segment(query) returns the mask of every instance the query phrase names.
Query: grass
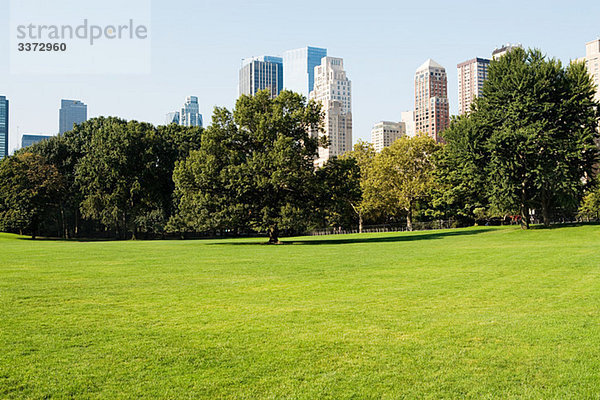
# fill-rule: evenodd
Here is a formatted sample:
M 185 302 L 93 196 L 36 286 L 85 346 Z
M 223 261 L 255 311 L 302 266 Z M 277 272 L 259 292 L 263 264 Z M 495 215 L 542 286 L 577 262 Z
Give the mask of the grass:
M 0 235 L 0 398 L 328 398 L 475 398 L 578 398 L 600 398 L 600 225 L 525 231 L 513 228 L 478 228 L 450 231 L 354 235 L 287 239 L 288 246 L 258 246 L 264 239 L 209 241 L 109 242 L 30 241 L 10 235 Z

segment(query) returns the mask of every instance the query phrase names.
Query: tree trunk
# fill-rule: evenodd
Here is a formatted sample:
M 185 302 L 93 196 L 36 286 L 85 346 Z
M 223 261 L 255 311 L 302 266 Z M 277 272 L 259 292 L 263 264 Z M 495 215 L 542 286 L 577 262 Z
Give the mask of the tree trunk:
M 521 212 L 521 229 L 525 230 L 529 229 L 530 225 L 529 220 L 529 209 L 526 204 L 526 192 L 525 188 L 526 184 L 525 182 L 522 183 L 521 198 L 520 210 Z
M 79 209 L 77 206 L 75 209 L 75 217 L 74 236 L 77 238 L 79 235 Z
M 359 233 L 362 233 L 363 231 L 363 218 L 362 213 L 359 213 L 358 218 L 359 216 Z
M 63 234 L 64 239 L 69 239 L 69 235 L 67 225 L 66 219 L 65 216 L 64 207 L 61 203 L 60 209 L 61 219 Z
M 279 231 L 277 226 L 273 226 L 269 228 L 269 244 L 280 244 L 279 239 L 278 241 Z
M 549 200 L 547 197 L 547 191 L 544 189 L 542 189 L 542 208 L 543 222 L 545 227 L 549 227 L 550 225 L 549 204 Z
M 407 215 L 406 219 L 407 223 L 407 230 L 409 231 L 413 231 L 412 216 L 412 205 L 410 205 L 407 211 Z

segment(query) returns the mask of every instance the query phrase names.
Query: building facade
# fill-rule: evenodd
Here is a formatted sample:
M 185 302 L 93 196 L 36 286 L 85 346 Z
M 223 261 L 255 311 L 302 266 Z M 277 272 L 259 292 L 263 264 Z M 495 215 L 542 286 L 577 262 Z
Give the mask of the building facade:
M 382 121 L 374 125 L 371 132 L 371 142 L 373 143 L 375 151 L 379 153 L 385 148 L 389 146 L 401 137 L 406 135 L 406 126 L 404 122 L 398 122 Z
M 410 137 L 412 137 L 416 136 L 415 118 L 414 111 L 404 111 L 406 112 L 401 112 L 401 122 L 403 122 L 405 126 L 405 134 Z
M 76 124 L 80 124 L 87 121 L 87 105 L 82 102 L 78 100 L 67 100 L 63 99 L 61 102 L 61 107 L 59 113 L 59 130 L 60 134 L 73 130 L 73 126 Z
M 471 106 L 474 98 L 481 96 L 484 82 L 488 79 L 488 71 L 490 60 L 482 58 L 474 58 L 474 59 L 466 61 L 457 65 L 458 73 L 458 97 L 459 115 L 468 114 L 471 110 Z
M 600 38 L 595 40 L 587 43 L 586 46 L 586 57 L 584 58 L 588 71 L 592 78 L 596 86 L 596 95 L 595 97 L 596 101 L 600 101 Z
M 180 125 L 188 127 L 202 127 L 203 125 L 202 115 L 200 114 L 199 109 L 198 97 L 194 96 L 188 96 L 185 103 L 180 112 L 179 117 L 180 118 L 179 123 Z
M 7 156 L 9 151 L 9 100 L 4 96 L 0 96 L 0 160 Z
M 283 55 L 283 74 L 284 78 L 283 83 L 284 88 L 301 94 L 308 98 L 313 90 L 315 82 L 315 68 L 320 65 L 322 58 L 327 56 L 327 49 L 308 46 L 303 48 L 285 51 Z
M 447 94 L 447 76 L 445 68 L 433 60 L 429 59 L 417 69 L 415 76 L 415 129 L 417 134 L 422 133 L 428 135 L 438 142 L 441 142 L 441 132 L 449 127 L 449 104 Z
M 24 148 L 48 139 L 52 137 L 53 136 L 45 135 L 40 135 L 24 134 L 23 136 L 22 134 L 21 144 L 21 148 Z
M 283 89 L 283 59 L 279 57 L 265 56 L 249 58 L 243 60 L 241 68 L 239 72 L 239 95 L 253 95 L 262 90 L 269 90 L 272 98 L 276 97 Z
M 508 43 L 496 49 L 492 52 L 492 59 L 495 60 L 506 54 L 515 48 L 522 48 L 522 44 L 512 44 Z
M 167 125 L 169 125 L 173 123 L 178 124 L 180 123 L 180 114 L 177 110 L 176 112 L 170 112 L 166 114 L 165 123 Z
M 324 132 L 319 132 L 319 136 L 326 135 L 330 145 L 326 148 L 319 148 L 319 156 L 314 165 L 321 166 L 331 157 L 340 156 L 346 152 L 352 150 L 352 110 L 351 95 L 352 91 L 351 82 L 347 77 L 342 58 L 323 57 L 320 65 L 315 68 L 315 77 L 314 88 L 309 97 L 322 104 L 325 116 L 324 121 Z

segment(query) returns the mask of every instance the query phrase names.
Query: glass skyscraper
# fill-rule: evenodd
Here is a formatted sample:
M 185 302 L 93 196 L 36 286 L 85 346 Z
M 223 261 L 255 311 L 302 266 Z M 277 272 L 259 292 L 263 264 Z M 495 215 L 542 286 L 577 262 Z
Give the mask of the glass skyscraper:
M 62 99 L 61 102 L 61 108 L 59 114 L 59 130 L 60 134 L 73 130 L 74 124 L 80 124 L 87 121 L 87 105 L 78 100 L 66 100 Z
M 36 135 L 24 134 L 22 137 L 21 144 L 21 148 L 24 148 L 48 139 L 52 137 L 53 136 L 41 135 Z
M 5 96 L 0 96 L 0 160 L 9 155 L 8 154 L 8 149 L 9 127 L 9 102 Z
M 272 98 L 276 97 L 283 89 L 283 59 L 279 57 L 267 56 L 262 56 L 244 59 L 239 74 L 239 95 L 253 95 L 259 91 L 266 89 L 270 91 Z
M 314 87 L 315 73 L 315 67 L 320 65 L 322 58 L 327 56 L 327 49 L 312 47 L 311 46 L 298 49 L 285 51 L 283 55 L 284 83 L 284 89 L 303 94 L 307 99 Z
M 166 125 L 169 125 L 173 123 L 178 124 L 180 123 L 180 113 L 176 111 L 177 112 L 170 112 L 166 114 L 166 122 L 165 120 Z
M 189 96 L 186 98 L 186 102 L 181 110 L 179 117 L 179 124 L 185 126 L 190 127 L 194 127 L 198 126 L 202 128 L 203 124 L 202 116 L 199 112 L 199 108 L 198 97 L 194 96 Z

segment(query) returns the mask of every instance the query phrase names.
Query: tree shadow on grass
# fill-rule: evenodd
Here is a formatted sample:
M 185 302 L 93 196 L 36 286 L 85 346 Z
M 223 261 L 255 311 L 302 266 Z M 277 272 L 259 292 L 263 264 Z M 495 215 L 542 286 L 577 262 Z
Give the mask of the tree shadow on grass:
M 330 236 L 313 236 L 308 239 L 298 239 L 300 240 L 281 238 L 282 245 L 330 245 L 345 244 L 376 243 L 409 242 L 423 240 L 437 240 L 450 237 L 467 236 L 476 235 L 494 230 L 489 228 L 471 229 L 466 228 L 464 229 L 457 229 L 450 231 L 425 231 L 407 232 L 399 233 L 399 232 L 384 234 L 386 236 L 372 236 L 373 234 L 332 235 Z M 269 245 L 268 243 L 255 241 L 251 242 L 247 241 L 231 241 L 233 242 L 210 243 L 210 245 Z

